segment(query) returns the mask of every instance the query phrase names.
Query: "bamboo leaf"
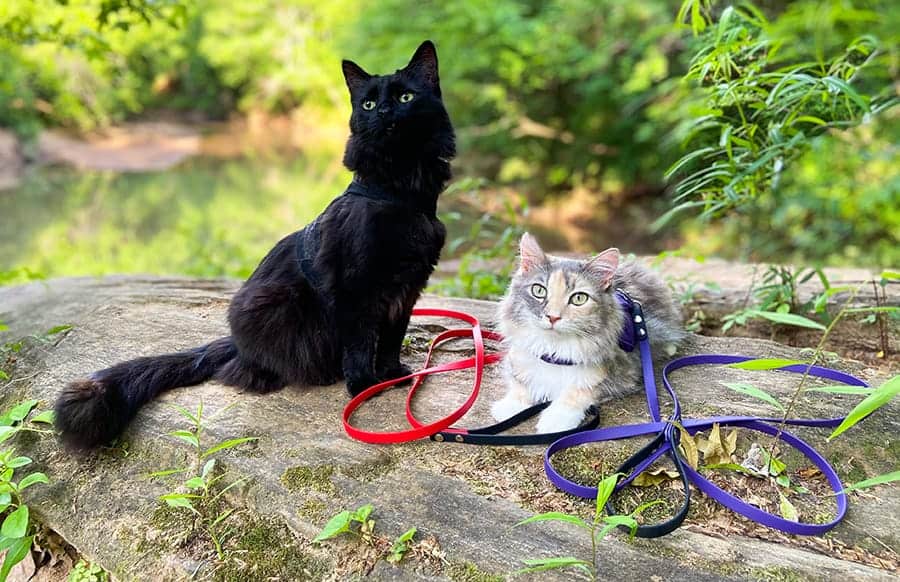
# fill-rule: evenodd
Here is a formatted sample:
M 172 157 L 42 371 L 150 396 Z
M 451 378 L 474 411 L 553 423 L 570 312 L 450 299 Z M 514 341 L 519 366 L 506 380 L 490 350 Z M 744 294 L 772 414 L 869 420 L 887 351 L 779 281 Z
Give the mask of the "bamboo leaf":
M 559 512 L 549 512 L 532 516 L 515 524 L 515 527 L 529 523 L 545 521 L 560 521 L 573 524 L 586 529 L 590 529 L 590 526 L 581 519 L 571 515 Z
M 189 431 L 185 430 L 179 430 L 168 433 L 169 436 L 175 437 L 199 449 L 199 440 L 195 434 Z
M 794 506 L 783 494 L 779 492 L 780 501 L 779 506 L 780 514 L 786 519 L 791 521 L 798 522 L 799 518 L 798 512 Z
M 900 481 L 900 470 L 884 474 L 868 479 L 846 486 L 841 492 L 845 493 L 851 491 L 864 489 L 879 485 Z
M 784 412 L 785 408 L 781 402 L 774 397 L 763 390 L 747 383 L 722 383 L 728 388 L 737 392 L 756 398 L 765 402 Z
M 594 522 L 598 522 L 605 506 L 613 492 L 617 484 L 619 479 L 624 474 L 620 473 L 616 473 L 608 476 L 601 480 L 597 488 L 597 492 Z
M 819 392 L 835 394 L 864 395 L 867 395 L 872 393 L 874 389 L 870 387 L 842 385 L 827 385 L 825 386 L 818 386 L 808 387 L 804 389 L 804 392 Z
M 781 324 L 820 330 L 822 331 L 827 330 L 825 326 L 815 321 L 799 315 L 790 313 L 779 313 L 768 311 L 753 310 L 750 312 L 753 316 L 760 317 Z
M 876 389 L 855 407 L 851 411 L 845 418 L 843 422 L 834 430 L 827 440 L 829 441 L 835 438 L 856 424 L 861 420 L 885 404 L 897 395 L 900 391 L 900 375 L 897 375 L 887 381 Z
M 809 363 L 799 360 L 764 358 L 762 359 L 755 359 L 727 365 L 729 367 L 739 369 L 756 371 L 765 370 L 771 370 L 799 364 L 802 365 Z
M 584 570 L 589 573 L 591 572 L 589 563 L 583 560 L 573 557 L 559 557 L 555 558 L 533 559 L 522 560 L 528 567 L 515 572 L 515 574 L 544 571 L 554 569 L 573 567 Z
M 237 438 L 228 440 L 220 443 L 206 450 L 200 457 L 206 457 L 217 452 L 235 447 L 244 443 L 258 440 L 258 437 L 244 437 L 242 438 Z

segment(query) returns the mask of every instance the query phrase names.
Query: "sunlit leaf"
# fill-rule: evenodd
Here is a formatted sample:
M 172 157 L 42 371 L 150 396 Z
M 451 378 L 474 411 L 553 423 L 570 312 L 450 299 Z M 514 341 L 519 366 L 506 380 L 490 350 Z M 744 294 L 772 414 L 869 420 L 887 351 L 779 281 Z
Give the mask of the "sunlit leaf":
M 862 401 L 854 407 L 844 420 L 832 433 L 828 438 L 829 441 L 838 436 L 856 424 L 864 418 L 888 402 L 900 392 L 900 374 L 893 377 L 877 388 L 868 396 Z
M 6 516 L 0 528 L 0 535 L 9 538 L 20 538 L 26 535 L 29 519 L 29 508 L 25 505 L 20 505 L 18 508 Z
M 730 364 L 727 366 L 732 368 L 757 371 L 764 370 L 772 370 L 794 365 L 808 365 L 808 362 L 797 360 L 770 358 L 764 358 L 762 359 L 756 359 Z
M 763 318 L 781 324 L 820 330 L 825 331 L 826 327 L 820 323 L 799 315 L 790 313 L 782 313 L 754 310 L 750 313 L 754 316 Z
M 784 413 L 785 407 L 774 397 L 763 390 L 747 383 L 733 383 L 729 382 L 722 384 L 730 389 L 753 397 L 768 403 Z
M 845 493 L 851 491 L 864 489 L 879 485 L 900 481 L 900 470 L 884 474 L 868 479 L 847 486 L 841 491 Z
M 38 483 L 49 484 L 49 479 L 44 473 L 40 472 L 35 472 L 37 473 L 32 473 L 22 478 L 17 487 L 18 487 L 19 491 L 22 491 L 33 485 Z
M 315 543 L 323 541 L 349 531 L 351 522 L 351 513 L 345 510 L 331 518 L 325 526 L 312 541 Z
M 581 519 L 575 516 L 559 512 L 548 512 L 532 516 L 515 524 L 515 527 L 529 523 L 545 521 L 560 521 L 573 524 L 583 528 L 590 529 L 590 525 L 586 523 Z
M 6 553 L 2 566 L 0 566 L 0 580 L 6 580 L 12 568 L 29 555 L 33 541 L 33 535 L 26 537 L 20 537 L 11 543 Z
M 258 437 L 244 437 L 240 438 L 237 438 L 224 441 L 208 449 L 202 453 L 201 457 L 205 457 L 220 451 L 232 448 L 244 443 L 258 440 Z
M 780 500 L 779 509 L 782 517 L 790 521 L 799 522 L 799 517 L 798 512 L 794 506 L 783 494 L 779 493 Z

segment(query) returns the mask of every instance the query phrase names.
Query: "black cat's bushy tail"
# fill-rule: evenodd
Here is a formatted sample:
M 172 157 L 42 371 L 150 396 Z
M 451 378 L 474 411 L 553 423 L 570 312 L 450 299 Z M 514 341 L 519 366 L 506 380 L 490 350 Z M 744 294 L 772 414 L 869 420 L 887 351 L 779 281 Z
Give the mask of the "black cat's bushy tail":
M 87 449 L 107 443 L 120 434 L 134 417 L 141 406 L 168 389 L 198 384 L 211 378 L 217 371 L 238 353 L 230 336 L 197 348 L 177 353 L 137 358 L 94 373 L 90 377 L 72 382 L 60 394 L 55 404 L 55 425 L 64 443 L 72 448 Z

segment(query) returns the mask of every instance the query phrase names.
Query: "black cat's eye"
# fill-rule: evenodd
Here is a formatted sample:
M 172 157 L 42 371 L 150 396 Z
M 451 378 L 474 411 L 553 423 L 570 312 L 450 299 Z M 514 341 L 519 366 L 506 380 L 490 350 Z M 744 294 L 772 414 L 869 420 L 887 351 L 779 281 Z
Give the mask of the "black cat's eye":
M 533 296 L 538 299 L 542 299 L 546 298 L 547 294 L 547 289 L 543 285 L 535 283 L 531 287 L 530 291 Z
M 398 99 L 400 103 L 407 103 L 411 102 L 414 98 L 414 93 L 410 92 L 405 92 L 400 95 Z
M 365 100 L 362 104 L 362 108 L 367 111 L 372 110 L 374 109 L 376 104 L 375 101 L 371 100 Z
M 573 294 L 570 298 L 569 302 L 573 305 L 580 306 L 585 304 L 589 298 L 588 294 L 582 292 L 578 292 Z

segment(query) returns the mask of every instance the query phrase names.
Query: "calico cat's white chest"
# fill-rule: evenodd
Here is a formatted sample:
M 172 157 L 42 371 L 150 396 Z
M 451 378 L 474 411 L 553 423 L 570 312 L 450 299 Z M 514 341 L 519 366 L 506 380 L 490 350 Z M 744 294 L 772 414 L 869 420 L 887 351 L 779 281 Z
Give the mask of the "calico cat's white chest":
M 526 387 L 534 401 L 555 400 L 564 390 L 575 389 L 591 390 L 607 377 L 607 370 L 605 366 L 592 364 L 584 364 L 562 365 L 545 362 L 528 351 L 511 347 L 505 357 L 506 367 L 506 373 Z

